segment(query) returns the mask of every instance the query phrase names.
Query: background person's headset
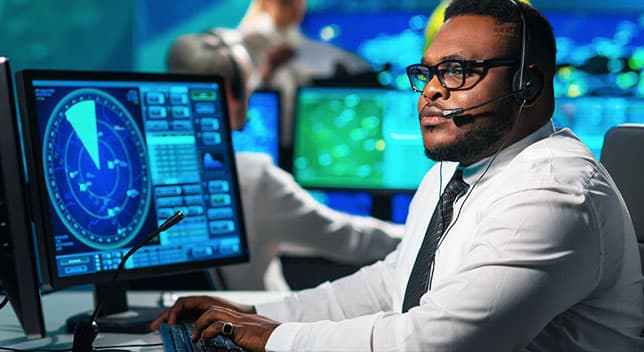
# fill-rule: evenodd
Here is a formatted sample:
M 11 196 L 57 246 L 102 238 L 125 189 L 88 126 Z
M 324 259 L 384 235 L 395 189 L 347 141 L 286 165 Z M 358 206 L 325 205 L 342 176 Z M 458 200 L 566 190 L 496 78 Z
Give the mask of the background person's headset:
M 216 30 L 218 29 L 211 29 L 204 33 L 217 39 L 217 43 L 213 43 L 207 40 L 206 43 L 212 50 L 219 50 L 222 48 L 226 51 L 225 55 L 230 62 L 232 69 L 232 78 L 229 79 L 233 97 L 238 100 L 245 96 L 245 84 L 242 73 L 236 58 L 235 58 L 233 49 Z M 239 42 L 233 45 L 241 45 Z

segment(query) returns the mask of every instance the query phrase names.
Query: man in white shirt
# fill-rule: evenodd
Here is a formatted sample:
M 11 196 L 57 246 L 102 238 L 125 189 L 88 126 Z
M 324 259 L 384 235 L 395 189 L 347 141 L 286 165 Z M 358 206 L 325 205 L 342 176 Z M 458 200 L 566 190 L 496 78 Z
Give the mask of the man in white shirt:
M 510 0 L 454 0 L 446 12 L 446 20 L 420 63 L 407 68 L 412 87 L 421 93 L 418 104 L 419 118 L 426 155 L 442 162 L 428 172 L 412 201 L 402 244 L 385 259 L 345 278 L 294 294 L 281 301 L 253 306 L 241 305 L 211 297 L 196 297 L 180 300 L 153 323 L 153 328 L 163 321 L 173 322 L 185 312 L 203 313 L 195 323 L 194 339 L 224 334 L 251 351 L 643 351 L 644 287 L 635 235 L 627 208 L 609 175 L 570 130 L 555 131 L 550 118 L 554 109 L 553 80 L 555 65 L 555 41 L 549 22 L 536 10 Z M 424 252 L 433 242 L 435 251 Z

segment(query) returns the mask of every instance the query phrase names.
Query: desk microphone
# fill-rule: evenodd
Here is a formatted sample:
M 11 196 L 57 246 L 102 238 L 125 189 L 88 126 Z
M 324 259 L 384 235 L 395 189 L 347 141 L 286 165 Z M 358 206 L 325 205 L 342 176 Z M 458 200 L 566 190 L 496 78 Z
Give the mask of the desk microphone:
M 510 93 L 493 98 L 482 103 L 465 108 L 447 109 L 443 111 L 443 117 L 448 118 L 452 118 L 460 116 L 465 112 L 493 103 L 500 100 L 508 98 L 522 92 L 526 91 L 528 89 L 521 89 L 519 90 L 515 90 Z
M 98 333 L 98 326 L 96 323 L 96 319 L 101 310 L 102 302 L 99 297 L 94 311 L 87 323 L 78 323 L 74 330 L 74 334 L 72 352 L 82 352 L 95 351 L 92 345 Z M 180 210 L 167 219 L 154 231 L 138 244 L 131 248 L 123 257 L 114 273 L 113 277 L 111 278 L 110 283 L 115 282 L 122 271 L 127 260 L 144 245 L 162 232 L 168 230 L 186 217 L 183 212 Z

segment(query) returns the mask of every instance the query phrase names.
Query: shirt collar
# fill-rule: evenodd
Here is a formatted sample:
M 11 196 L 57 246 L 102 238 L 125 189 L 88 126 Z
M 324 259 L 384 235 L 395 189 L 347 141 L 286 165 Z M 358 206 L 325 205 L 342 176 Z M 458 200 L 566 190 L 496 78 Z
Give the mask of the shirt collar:
M 497 156 L 493 155 L 466 167 L 459 164 L 457 168 L 462 168 L 464 181 L 471 185 L 483 181 L 483 179 L 479 180 L 485 174 L 485 179 L 489 179 L 503 170 L 508 163 L 512 160 L 523 150 L 530 145 L 551 135 L 555 130 L 551 119 L 547 123 L 529 135 L 507 147 L 501 150 Z

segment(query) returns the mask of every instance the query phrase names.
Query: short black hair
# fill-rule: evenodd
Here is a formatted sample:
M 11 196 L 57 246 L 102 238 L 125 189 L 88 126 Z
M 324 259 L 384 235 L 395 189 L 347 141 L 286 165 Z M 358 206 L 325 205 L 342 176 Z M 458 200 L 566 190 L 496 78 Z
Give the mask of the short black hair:
M 548 70 L 553 73 L 555 69 L 556 53 L 556 46 L 555 39 L 551 24 L 544 15 L 534 8 L 527 4 L 511 0 L 453 0 L 445 11 L 445 21 L 455 16 L 468 15 L 480 15 L 493 17 L 498 23 L 512 23 L 521 26 L 521 11 L 526 21 L 527 39 L 527 60 L 538 58 L 541 64 L 545 65 L 544 69 Z

